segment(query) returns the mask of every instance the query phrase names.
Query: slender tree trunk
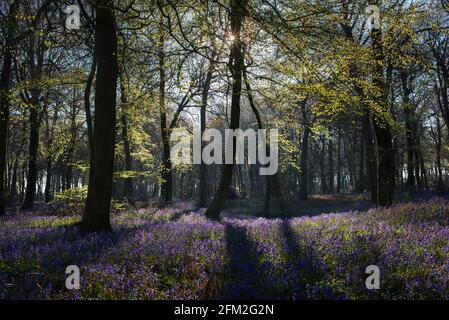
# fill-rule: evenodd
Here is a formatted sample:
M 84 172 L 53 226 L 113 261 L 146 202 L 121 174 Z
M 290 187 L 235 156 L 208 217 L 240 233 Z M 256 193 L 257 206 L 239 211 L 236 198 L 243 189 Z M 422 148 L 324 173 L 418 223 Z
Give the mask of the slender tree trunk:
M 64 185 L 64 189 L 72 189 L 73 169 L 73 165 L 72 163 L 75 150 L 77 134 L 76 115 L 76 90 L 74 87 L 73 92 L 73 97 L 71 113 L 70 118 L 71 123 L 70 130 L 70 138 L 68 142 L 68 146 L 65 157 L 66 170 L 65 174 Z
M 20 201 L 23 201 L 24 197 L 25 187 L 26 167 L 26 163 L 24 162 L 23 162 L 21 170 L 21 177 L 20 194 Z
M 46 178 L 46 182 L 45 189 L 44 194 L 45 192 L 45 203 L 47 203 L 51 202 L 52 198 L 51 197 L 51 189 L 52 171 L 52 160 L 49 156 L 49 158 L 47 158 Z
M 5 44 L 3 56 L 3 63 L 0 78 L 0 215 L 5 215 L 6 193 L 5 184 L 5 174 L 7 159 L 8 130 L 10 110 L 9 111 L 10 103 L 9 98 L 10 82 L 12 67 L 12 52 L 14 44 L 13 42 L 15 23 L 15 14 L 19 3 L 16 1 L 10 5 L 8 16 L 5 20 L 8 24 L 8 29 L 5 38 Z
M 308 200 L 308 174 L 309 176 L 308 167 L 308 149 L 310 132 L 310 128 L 306 125 L 304 130 L 301 147 L 300 166 L 301 171 L 300 178 L 299 198 L 302 200 Z M 303 114 L 306 112 L 304 110 Z
M 341 168 L 342 164 L 341 159 L 341 142 L 340 131 L 338 131 L 337 138 L 337 181 L 336 188 L 337 193 L 340 193 L 341 191 Z
M 231 47 L 230 58 L 230 69 L 232 76 L 232 90 L 231 113 L 230 129 L 238 129 L 240 125 L 240 100 L 242 88 L 242 72 L 244 65 L 240 33 L 244 17 L 246 14 L 246 0 L 231 0 L 230 16 L 231 24 L 231 32 L 234 38 L 234 41 Z M 206 212 L 206 216 L 212 219 L 218 219 L 223 206 L 229 191 L 229 187 L 231 183 L 236 151 L 236 140 L 234 136 L 232 156 L 233 161 L 232 164 L 224 164 L 219 185 L 213 200 Z
M 401 79 L 402 88 L 403 94 L 403 106 L 406 129 L 407 160 L 407 178 L 406 182 L 407 190 L 410 194 L 414 194 L 415 190 L 414 157 L 413 127 L 412 123 L 413 123 L 411 107 L 410 100 L 411 89 L 408 81 L 409 75 L 406 71 L 401 71 L 400 75 Z
M 97 65 L 97 55 L 94 49 L 93 55 L 93 59 L 91 67 L 86 83 L 84 94 L 84 104 L 87 127 L 88 140 L 90 151 L 90 155 L 94 154 L 93 153 L 93 143 L 94 145 L 93 138 L 94 140 L 93 133 L 93 127 L 91 111 L 91 104 L 90 99 L 92 86 L 96 71 Z
M 4 182 L 5 175 L 7 150 L 8 136 L 9 110 L 9 97 L 10 79 L 12 66 L 11 39 L 10 40 L 11 34 L 7 39 L 4 53 L 2 70 L 0 78 L 0 215 L 5 215 L 5 203 L 6 197 L 5 180 Z
M 377 203 L 378 180 L 377 179 L 377 165 L 375 145 L 374 137 L 372 133 L 371 118 L 371 113 L 368 108 L 364 112 L 362 124 L 363 126 L 363 136 L 365 145 L 366 153 L 366 160 L 369 182 L 369 188 L 371 195 L 371 201 L 373 205 Z
M 17 180 L 18 162 L 18 158 L 16 158 L 14 162 L 12 177 L 12 179 L 10 189 L 10 195 L 11 203 L 14 203 L 15 199 L 16 201 L 17 191 Z
M 333 140 L 334 139 L 330 138 L 328 146 L 329 162 L 329 193 L 334 193 L 334 167 L 333 150 L 334 146 L 333 145 Z
M 324 194 L 328 193 L 328 189 L 326 181 L 325 166 L 325 141 L 322 137 L 321 146 L 322 144 L 319 156 L 320 170 L 320 185 L 321 193 Z
M 365 191 L 366 186 L 365 169 L 365 143 L 363 137 L 363 132 L 360 141 L 360 149 L 359 170 L 359 175 L 357 188 L 357 192 L 360 193 L 364 193 Z
M 132 171 L 132 163 L 131 150 L 128 133 L 127 114 L 126 115 L 127 101 L 127 94 L 126 89 L 124 83 L 124 79 L 122 79 L 123 75 L 122 75 L 120 80 L 121 94 L 121 98 L 122 114 L 121 118 L 122 130 L 122 136 L 124 145 L 125 163 L 125 171 Z M 124 181 L 124 186 L 125 196 L 127 200 L 131 205 L 135 205 L 134 198 L 133 181 L 132 177 L 127 177 Z
M 160 34 L 158 46 L 159 70 L 159 102 L 160 120 L 162 147 L 162 163 L 163 167 L 162 172 L 161 196 L 164 203 L 170 203 L 172 200 L 173 187 L 172 166 L 170 155 L 170 130 L 167 125 L 167 118 L 165 102 L 165 88 L 166 82 L 165 59 L 165 54 L 164 50 L 165 42 L 163 33 Z
M 419 155 L 419 151 L 416 146 L 414 151 L 415 165 L 415 175 L 417 184 L 417 188 L 418 192 L 422 192 L 424 188 L 421 174 L 423 169 L 422 169 Z
M 418 153 L 419 161 L 420 161 L 422 180 L 426 191 L 429 191 L 429 186 L 427 176 L 427 171 L 425 165 L 424 159 L 422 155 L 422 153 L 419 149 Z
M 50 130 L 51 132 L 48 116 L 46 113 L 45 118 L 45 134 L 47 151 L 46 170 L 46 181 L 44 195 L 44 199 L 45 203 L 49 203 L 51 200 L 51 195 L 50 197 L 51 191 L 52 169 L 52 153 L 50 149 L 50 141 L 51 137 Z
M 438 115 L 436 115 L 437 130 L 436 135 L 436 156 L 437 170 L 438 180 L 437 185 L 436 192 L 438 195 L 442 195 L 444 193 L 445 189 L 443 181 L 443 176 L 441 158 L 442 135 L 441 130 L 441 123 Z
M 259 112 L 255 104 L 250 83 L 246 71 L 246 67 L 243 67 L 243 79 L 245 83 L 245 87 L 249 103 L 257 122 L 259 131 L 263 129 L 263 125 L 261 117 Z M 273 186 L 273 180 L 274 176 L 267 175 L 265 178 L 265 187 L 264 204 L 261 215 L 264 216 L 269 216 L 271 204 L 271 198 Z M 267 142 L 266 149 L 268 153 L 270 152 L 269 145 Z
M 112 1 L 97 1 L 95 6 L 96 14 L 95 39 L 95 46 L 98 57 L 98 70 L 96 78 L 95 111 L 94 146 L 94 152 L 91 165 L 91 177 L 89 184 L 85 210 L 81 223 L 81 232 L 88 232 L 107 230 L 111 230 L 110 217 L 110 210 L 113 176 L 115 145 L 116 99 L 116 92 L 118 72 L 116 24 L 113 9 Z
M 200 126 L 201 138 L 201 153 L 204 147 L 204 143 L 202 139 L 203 134 L 206 129 L 206 115 L 209 93 L 211 83 L 214 69 L 214 64 L 215 54 L 212 54 L 212 58 L 209 64 L 208 70 L 206 76 L 205 81 L 202 92 L 202 97 L 200 114 L 201 120 Z M 206 207 L 207 205 L 208 190 L 207 185 L 207 167 L 205 163 L 201 160 L 199 171 L 200 180 L 199 189 L 199 207 Z

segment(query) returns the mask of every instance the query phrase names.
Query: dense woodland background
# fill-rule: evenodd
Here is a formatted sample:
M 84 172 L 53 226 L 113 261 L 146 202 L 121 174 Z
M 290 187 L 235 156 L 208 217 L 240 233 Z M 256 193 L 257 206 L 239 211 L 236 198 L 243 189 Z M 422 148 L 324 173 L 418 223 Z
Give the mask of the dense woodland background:
M 117 1 L 7 0 L 0 3 L 1 80 L 0 147 L 0 214 L 47 203 L 60 210 L 62 203 L 73 205 L 83 214 L 82 231 L 110 229 L 109 215 L 111 199 L 114 208 L 152 205 L 163 206 L 175 201 L 193 201 L 198 207 L 208 207 L 207 216 L 217 219 L 227 199 L 242 199 L 245 205 L 257 203 L 254 210 L 260 215 L 269 216 L 274 207 L 296 200 L 306 200 L 310 195 L 360 194 L 374 205 L 389 206 L 398 198 L 414 199 L 427 194 L 446 194 L 448 185 L 449 99 L 449 14 L 441 1 L 249 0 L 137 0 Z M 208 165 L 176 166 L 170 162 L 170 135 L 176 127 L 192 128 L 195 121 L 200 121 L 201 129 L 271 128 L 280 130 L 279 172 L 273 176 L 260 176 L 257 165 Z M 80 8 L 81 26 L 79 30 L 67 30 L 65 8 L 73 3 Z M 371 28 L 366 9 L 369 5 L 379 6 L 381 15 L 380 29 Z

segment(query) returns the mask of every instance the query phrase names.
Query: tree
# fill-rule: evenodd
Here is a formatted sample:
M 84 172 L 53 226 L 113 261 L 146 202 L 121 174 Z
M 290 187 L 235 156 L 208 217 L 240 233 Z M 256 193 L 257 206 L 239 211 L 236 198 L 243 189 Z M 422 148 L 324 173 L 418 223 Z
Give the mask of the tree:
M 201 99 L 200 122 L 201 120 L 200 126 L 201 138 L 202 136 L 206 129 L 206 114 L 210 88 L 212 80 L 214 69 L 214 60 L 216 55 L 214 51 L 213 53 L 207 71 L 203 85 Z M 207 188 L 207 170 L 206 165 L 202 160 L 201 162 L 199 172 L 199 180 L 200 178 L 199 187 L 199 207 L 207 207 L 207 197 L 208 193 Z M 201 139 L 201 152 L 204 147 L 204 141 Z
M 244 18 L 246 14 L 246 0 L 231 0 L 230 9 L 230 33 L 229 37 L 231 44 L 229 63 L 229 67 L 232 78 L 232 89 L 231 112 L 230 129 L 234 130 L 239 128 L 240 124 L 240 101 L 242 89 L 242 74 L 244 66 L 244 61 L 242 47 L 241 31 Z M 206 216 L 212 219 L 218 219 L 223 206 L 228 194 L 231 182 L 234 165 L 232 163 L 223 165 L 222 173 L 219 185 L 213 200 L 206 212 Z M 233 136 L 233 142 L 232 158 L 234 162 L 236 154 L 236 138 Z
M 98 66 L 96 78 L 94 127 L 94 153 L 92 157 L 89 185 L 84 214 L 81 223 L 81 232 L 88 232 L 106 230 L 111 230 L 110 217 L 110 211 L 114 162 L 115 144 L 116 102 L 116 95 L 118 72 L 116 24 L 112 1 L 102 0 L 95 3 L 96 20 L 95 31 L 95 50 L 98 60 Z
M 377 105 L 379 110 L 374 116 L 374 127 L 377 143 L 378 165 L 378 197 L 376 204 L 383 206 L 390 206 L 393 200 L 395 183 L 394 180 L 395 173 L 394 164 L 394 153 L 391 130 L 389 122 L 389 118 L 387 88 L 384 78 L 384 68 L 385 58 L 383 50 L 382 37 L 382 32 L 380 28 L 372 28 L 371 33 L 373 60 L 374 64 L 372 78 L 373 85 L 376 91 L 373 99 Z M 372 1 L 372 5 L 379 6 L 379 1 Z
M 7 15 L 6 39 L 4 44 L 3 61 L 2 69 L 0 77 L 0 215 L 5 215 L 5 200 L 6 194 L 5 175 L 7 148 L 9 114 L 10 110 L 9 109 L 9 95 L 12 67 L 12 53 L 14 42 L 15 14 L 18 8 L 18 1 L 14 1 L 9 8 L 9 11 Z

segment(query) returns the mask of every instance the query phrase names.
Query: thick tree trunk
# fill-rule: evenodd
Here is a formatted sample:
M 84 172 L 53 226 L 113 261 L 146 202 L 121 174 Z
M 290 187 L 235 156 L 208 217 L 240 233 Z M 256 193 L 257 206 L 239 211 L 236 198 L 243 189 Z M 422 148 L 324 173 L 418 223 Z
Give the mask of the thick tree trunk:
M 394 153 L 391 130 L 388 117 L 388 101 L 384 77 L 383 66 L 384 58 L 382 40 L 382 34 L 381 29 L 373 29 L 371 33 L 373 56 L 375 65 L 373 72 L 373 83 L 377 91 L 374 97 L 376 103 L 380 106 L 381 112 L 374 115 L 374 129 L 377 143 L 378 163 L 378 198 L 375 204 L 382 206 L 390 206 L 393 202 L 395 182 Z M 372 5 L 378 5 L 378 0 L 372 1 Z
M 98 58 L 98 69 L 96 79 L 95 110 L 94 149 L 91 166 L 91 177 L 89 184 L 85 210 L 81 223 L 81 232 L 87 232 L 106 230 L 111 230 L 110 217 L 110 210 L 113 176 L 115 145 L 116 99 L 116 90 L 118 73 L 116 24 L 111 1 L 96 2 L 95 46 Z
M 244 17 L 246 14 L 246 0 L 231 0 L 230 18 L 231 22 L 231 32 L 234 38 L 234 41 L 231 47 L 230 58 L 230 69 L 232 76 L 232 90 L 231 113 L 230 129 L 238 129 L 240 125 L 240 100 L 242 88 L 242 72 L 244 65 L 240 33 Z M 206 212 L 206 216 L 212 219 L 218 219 L 223 206 L 228 194 L 230 185 L 232 180 L 233 164 L 224 164 L 219 185 L 213 200 Z M 233 162 L 235 160 L 236 148 L 236 140 L 234 136 L 232 155 Z
M 36 195 L 36 187 L 38 170 L 37 167 L 37 159 L 39 144 L 39 134 L 40 124 L 39 109 L 40 91 L 34 91 L 31 98 L 32 102 L 32 106 L 30 110 L 29 122 L 30 124 L 29 145 L 28 160 L 28 169 L 27 182 L 24 201 L 22 205 L 22 209 L 30 209 L 33 207 Z
M 376 150 L 376 142 L 372 132 L 371 113 L 367 106 L 363 104 L 364 112 L 362 122 L 363 139 L 365 147 L 366 157 L 366 164 L 369 182 L 369 188 L 371 195 L 371 202 L 376 205 L 378 201 L 378 168 Z M 353 34 L 353 26 L 351 25 L 349 16 L 348 15 L 342 24 L 343 31 L 350 42 L 356 43 Z M 350 68 L 351 78 L 358 78 L 359 74 L 356 63 Z M 356 85 L 355 90 L 362 99 L 366 99 L 366 95 L 362 87 Z M 371 1 L 370 4 L 377 5 L 379 4 L 375 1 Z M 349 12 L 347 4 L 346 6 L 347 13 Z
M 378 172 L 378 182 L 379 186 L 378 195 L 378 200 L 377 204 L 381 206 L 389 206 L 392 204 L 394 193 L 394 152 L 391 139 L 391 131 L 389 126 L 381 123 L 384 122 L 377 117 L 375 119 L 375 129 L 378 147 L 378 155 L 379 159 Z

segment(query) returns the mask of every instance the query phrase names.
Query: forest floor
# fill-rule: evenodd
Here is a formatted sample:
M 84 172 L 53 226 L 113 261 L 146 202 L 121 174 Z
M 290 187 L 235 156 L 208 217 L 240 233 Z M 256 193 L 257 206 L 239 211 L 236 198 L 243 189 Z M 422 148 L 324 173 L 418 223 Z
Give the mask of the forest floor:
M 188 202 L 160 210 L 144 209 L 122 211 L 112 215 L 113 233 L 102 233 L 80 236 L 77 225 L 80 215 L 48 215 L 44 210 L 10 215 L 0 218 L 0 299 L 208 299 L 215 298 L 306 299 L 372 299 L 449 298 L 449 201 L 439 198 L 434 198 L 423 202 L 399 204 L 389 209 L 375 209 L 279 219 L 255 218 L 245 212 L 239 220 L 229 210 L 218 223 L 206 219 L 201 210 L 190 211 Z M 78 265 L 81 271 L 81 289 L 68 291 L 65 286 L 65 268 L 69 265 Z M 381 271 L 380 290 L 368 290 L 365 285 L 366 275 L 365 270 L 368 265 L 377 265 Z M 312 199 L 309 213 L 319 206 Z

